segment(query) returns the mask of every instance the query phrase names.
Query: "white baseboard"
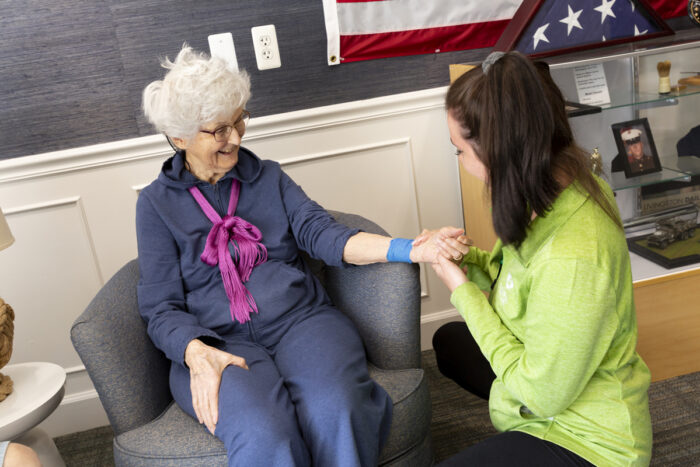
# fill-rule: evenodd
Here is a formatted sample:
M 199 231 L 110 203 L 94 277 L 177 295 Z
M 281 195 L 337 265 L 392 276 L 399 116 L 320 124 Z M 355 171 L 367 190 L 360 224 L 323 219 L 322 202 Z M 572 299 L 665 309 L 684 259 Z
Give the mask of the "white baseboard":
M 421 317 L 421 350 L 423 351 L 432 349 L 432 337 L 439 327 L 448 322 L 455 321 L 463 321 L 457 310 L 453 308 L 453 309 L 432 313 L 425 316 Z
M 45 420 L 39 426 L 52 438 L 103 426 L 109 425 L 108 419 L 95 390 L 90 390 L 75 394 L 66 397 L 55 411 Z

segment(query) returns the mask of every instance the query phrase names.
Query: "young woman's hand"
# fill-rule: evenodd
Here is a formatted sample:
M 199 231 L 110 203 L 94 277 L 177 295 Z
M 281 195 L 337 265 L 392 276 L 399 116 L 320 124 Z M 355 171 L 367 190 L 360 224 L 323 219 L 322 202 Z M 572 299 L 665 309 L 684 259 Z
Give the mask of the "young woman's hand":
M 218 421 L 218 397 L 222 373 L 227 366 L 232 365 L 248 370 L 248 367 L 244 358 L 228 353 L 207 345 L 197 339 L 192 339 L 185 350 L 185 361 L 190 370 L 190 386 L 192 397 L 193 408 L 200 424 L 203 423 L 213 435 Z
M 439 256 L 437 262 L 433 263 L 432 266 L 437 275 L 445 284 L 452 293 L 457 287 L 458 287 L 468 281 L 466 274 L 466 267 L 463 269 L 457 264 L 444 256 Z

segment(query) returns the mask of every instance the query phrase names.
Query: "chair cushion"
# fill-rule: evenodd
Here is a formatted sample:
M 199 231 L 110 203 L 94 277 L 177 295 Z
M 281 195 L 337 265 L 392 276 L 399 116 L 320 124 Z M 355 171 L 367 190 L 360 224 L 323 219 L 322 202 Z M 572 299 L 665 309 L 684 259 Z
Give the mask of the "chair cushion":
M 387 370 L 379 369 L 370 365 L 369 370 L 370 376 L 385 389 L 392 399 L 393 405 L 392 423 L 388 439 L 380 454 L 379 464 L 383 465 L 391 462 L 420 446 L 428 435 L 431 416 L 431 406 L 429 390 L 423 369 Z
M 145 425 L 117 436 L 114 440 L 115 461 L 116 465 L 165 467 L 180 466 L 223 466 L 227 464 L 225 447 L 222 442 L 208 432 L 205 427 L 184 413 L 173 401 L 158 418 Z M 393 400 L 393 420 L 388 440 L 380 455 L 380 464 L 388 463 L 420 445 L 427 436 L 430 419 L 430 404 L 428 386 L 422 369 L 393 370 L 381 370 L 370 365 L 369 370 L 370 376 L 384 388 Z
M 182 411 L 176 403 L 172 402 L 160 416 L 151 422 L 136 429 L 121 434 L 115 437 L 114 442 L 115 462 L 116 466 L 152 466 L 157 467 L 190 466 L 226 466 L 227 462 L 225 446 L 219 439 L 209 433 L 204 426 Z

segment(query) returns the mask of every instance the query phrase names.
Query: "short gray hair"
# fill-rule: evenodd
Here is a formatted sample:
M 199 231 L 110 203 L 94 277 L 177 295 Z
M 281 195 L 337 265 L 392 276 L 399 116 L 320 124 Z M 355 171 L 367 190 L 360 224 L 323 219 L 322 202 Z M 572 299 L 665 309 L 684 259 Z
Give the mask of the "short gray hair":
M 227 118 L 233 115 L 237 109 L 243 107 L 250 98 L 250 79 L 245 71 L 238 72 L 230 68 L 227 62 L 219 58 L 196 52 L 185 43 L 173 63 L 166 57 L 160 64 L 168 70 L 163 80 L 152 81 L 143 91 L 143 110 L 146 117 L 157 129 L 170 137 L 185 138 L 192 138 L 203 125 L 221 118 Z

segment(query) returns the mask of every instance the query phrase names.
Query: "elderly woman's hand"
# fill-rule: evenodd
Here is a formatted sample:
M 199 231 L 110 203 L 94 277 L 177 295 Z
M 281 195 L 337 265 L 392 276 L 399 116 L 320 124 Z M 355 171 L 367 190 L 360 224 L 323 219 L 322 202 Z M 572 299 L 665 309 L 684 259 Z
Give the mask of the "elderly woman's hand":
M 439 256 L 449 259 L 458 263 L 462 260 L 463 256 L 469 252 L 469 246 L 474 243 L 463 234 L 463 229 L 452 227 L 444 227 L 438 230 L 423 230 L 420 235 L 414 239 L 413 248 L 411 252 L 411 258 L 413 262 L 425 262 L 436 263 Z
M 213 435 L 218 421 L 218 397 L 222 374 L 225 368 L 230 365 L 238 366 L 244 369 L 249 369 L 244 358 L 228 353 L 207 345 L 197 339 L 192 339 L 185 350 L 185 362 L 190 370 L 190 386 L 192 397 L 193 406 L 199 422 L 204 424 Z

